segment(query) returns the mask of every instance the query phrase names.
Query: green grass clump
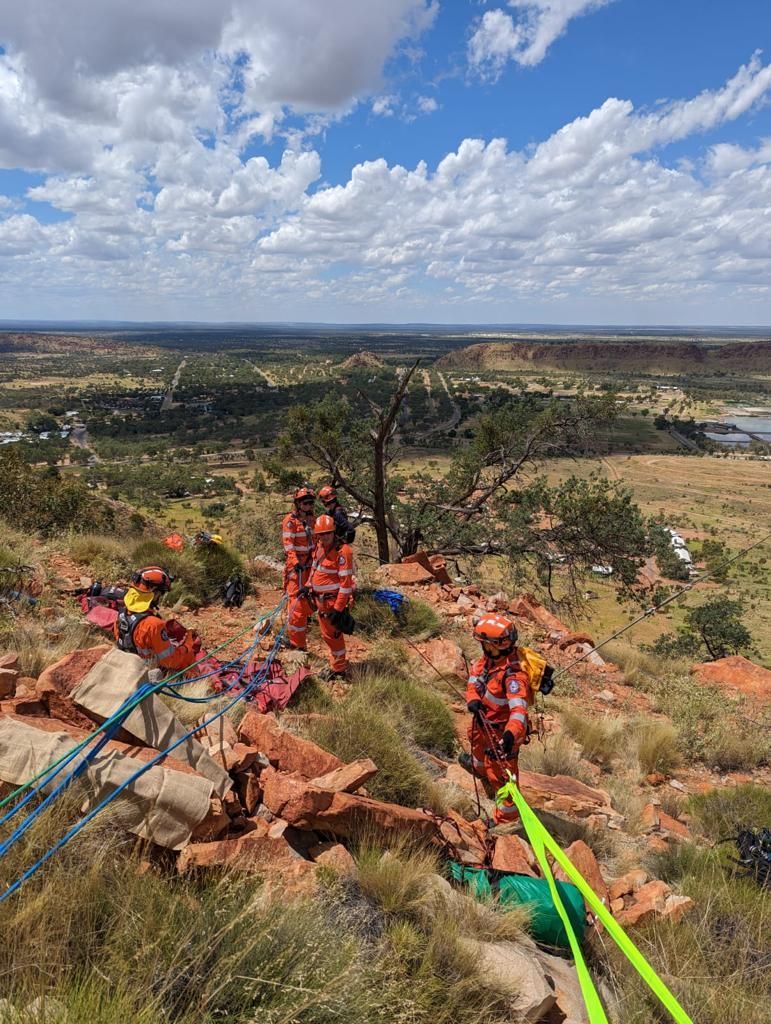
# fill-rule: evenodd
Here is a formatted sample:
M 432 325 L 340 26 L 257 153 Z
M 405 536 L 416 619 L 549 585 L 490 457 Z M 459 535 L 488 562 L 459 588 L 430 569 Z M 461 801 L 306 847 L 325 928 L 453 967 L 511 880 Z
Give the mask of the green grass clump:
M 721 770 L 748 769 L 769 763 L 771 759 L 771 731 L 767 717 L 758 713 L 758 721 L 751 718 L 745 709 L 747 704 L 741 699 L 732 700 L 718 687 L 698 682 L 692 676 L 676 675 L 667 678 L 652 689 L 656 709 L 671 718 L 680 736 L 680 748 L 685 757 L 698 759 Z
M 85 574 L 108 585 L 127 581 L 130 574 L 137 567 L 132 562 L 130 545 L 124 539 L 111 535 L 89 533 L 80 535 L 72 533 L 68 536 L 66 545 L 68 553 L 73 560 L 83 567 Z
M 562 714 L 562 723 L 567 734 L 581 747 L 583 755 L 589 760 L 607 767 L 619 751 L 624 737 L 624 723 L 621 719 L 606 717 L 587 717 L 570 710 L 564 710 Z
M 522 749 L 520 756 L 521 765 L 528 770 L 547 775 L 564 775 L 573 777 L 588 783 L 592 781 L 587 772 L 575 744 L 562 734 L 546 737 L 544 744 L 533 740 Z
M 434 870 L 434 858 L 426 855 L 377 884 L 370 870 L 367 896 L 335 881 L 317 896 L 294 897 L 266 892 L 259 877 L 212 872 L 187 878 L 153 869 L 141 871 L 133 842 L 110 830 L 87 830 L 69 844 L 20 893 L 0 905 L 2 998 L 21 1011 L 41 997 L 66 1020 L 109 1024 L 167 1022 L 171 1024 L 249 1024 L 254 1021 L 319 1024 L 436 1024 L 502 1024 L 511 1019 L 511 1004 L 483 979 L 462 940 L 463 923 L 446 915 L 407 913 L 406 902 L 418 875 Z M 1 891 L 61 833 L 79 801 L 75 800 L 53 818 L 43 819 L 0 863 Z M 391 883 L 401 891 L 390 919 L 381 909 Z
M 667 852 L 651 869 L 655 877 L 664 877 L 696 904 L 678 924 L 658 919 L 635 932 L 635 941 L 654 968 L 667 982 L 687 1012 L 699 1024 L 740 1024 L 768 1022 L 768 935 L 771 928 L 771 905 L 755 882 L 735 877 L 725 862 L 726 854 L 718 850 L 703 850 L 687 844 Z M 625 960 L 613 954 L 611 971 L 616 989 L 620 994 L 612 1019 L 619 1024 L 643 1024 L 666 1019 L 660 1004 Z
M 439 633 L 442 625 L 439 616 L 430 605 L 418 599 L 410 598 L 395 615 L 388 604 L 376 601 L 370 590 L 362 589 L 357 592 L 353 613 L 360 631 L 366 636 L 405 636 L 415 639 L 426 639 Z
M 755 829 L 763 827 L 771 827 L 771 790 L 764 786 L 749 784 L 744 784 L 739 786 L 716 789 L 708 793 L 689 797 L 688 810 L 697 823 L 700 830 L 707 838 L 714 840 L 722 839 L 736 834 L 738 827 L 747 827 Z
M 311 721 L 307 727 L 308 735 L 317 743 L 346 762 L 369 756 L 379 768 L 378 774 L 367 784 L 367 791 L 377 799 L 413 806 L 423 806 L 431 800 L 432 777 L 410 748 L 393 716 L 355 697 L 344 702 L 327 718 Z
M 669 722 L 641 717 L 632 723 L 638 761 L 643 774 L 659 773 L 669 774 L 682 760 L 677 729 Z

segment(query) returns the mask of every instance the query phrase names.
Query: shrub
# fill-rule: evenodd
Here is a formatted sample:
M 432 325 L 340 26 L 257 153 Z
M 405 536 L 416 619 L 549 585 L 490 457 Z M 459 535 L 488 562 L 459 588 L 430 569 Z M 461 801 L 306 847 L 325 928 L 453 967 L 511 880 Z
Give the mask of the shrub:
M 3 483 L 3 497 L 0 515 L 15 527 L 48 535 L 65 529 L 82 530 L 105 529 L 112 525 L 115 517 L 112 508 L 91 493 L 80 480 L 72 476 L 62 477 L 54 467 L 42 472 L 26 464 L 15 446 L 6 446 L 0 450 L 0 479 Z
M 738 827 L 771 827 L 771 790 L 764 786 L 745 784 L 740 786 L 714 790 L 708 793 L 691 797 L 688 802 L 688 809 L 704 835 L 713 840 L 722 839 L 735 834 Z
M 568 735 L 579 744 L 585 757 L 589 760 L 607 766 L 618 752 L 623 737 L 624 725 L 622 720 L 615 718 L 589 718 L 572 711 L 563 711 L 562 716 L 563 725 Z
M 632 724 L 636 746 L 636 754 L 643 774 L 658 772 L 667 775 L 681 762 L 678 733 L 672 723 L 649 718 L 639 718 Z
M 438 633 L 441 628 L 441 621 L 435 610 L 429 605 L 418 599 L 411 599 L 404 604 L 398 613 L 394 614 L 388 604 L 375 600 L 371 591 L 363 589 L 358 591 L 353 609 L 354 616 L 361 631 L 367 636 L 396 636 L 400 634 L 413 638 L 425 639 Z

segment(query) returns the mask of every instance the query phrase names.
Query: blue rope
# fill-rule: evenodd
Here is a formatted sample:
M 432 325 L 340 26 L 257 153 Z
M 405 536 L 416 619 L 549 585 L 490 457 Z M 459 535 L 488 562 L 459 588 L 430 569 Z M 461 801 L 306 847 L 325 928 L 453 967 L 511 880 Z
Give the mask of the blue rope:
M 184 743 L 202 728 L 206 728 L 223 716 L 241 700 L 246 699 L 260 681 L 259 674 L 222 709 L 201 724 L 196 726 L 169 747 L 144 764 L 105 798 L 63 836 L 14 882 L 9 887 L 0 897 L 0 904 L 15 893 L 27 881 L 53 856 L 76 835 L 114 799 L 138 778 Z M 266 676 L 279 648 L 284 632 L 283 627 L 276 639 L 265 663 L 265 670 L 260 674 Z M 240 676 L 247 670 L 245 664 Z
M 40 795 L 43 789 L 83 750 L 101 733 L 107 730 L 122 712 L 123 705 L 88 736 L 81 740 L 66 757 L 54 764 L 42 780 L 31 779 L 40 783 L 37 787 L 29 790 L 26 797 L 0 820 L 0 827 L 9 820 L 34 797 Z M 207 678 L 217 672 L 210 672 L 191 677 L 184 677 L 173 683 L 174 678 L 182 675 L 185 670 L 178 670 L 171 678 L 152 685 L 148 692 L 143 693 L 141 688 L 127 700 L 130 710 L 137 706 L 148 696 L 165 688 L 176 688 Z M 286 604 L 289 597 L 285 595 L 275 608 L 258 619 L 255 627 L 267 622 L 271 628 Z M 240 665 L 243 655 L 229 664 Z M 206 659 L 202 658 L 192 664 L 197 664 Z M 249 648 L 251 652 L 259 641 Z M 231 640 L 219 648 L 226 646 Z
M 129 703 L 126 699 L 116 714 L 110 728 L 104 731 L 101 737 L 75 767 L 29 815 L 11 834 L 7 839 L 0 844 L 0 857 L 4 856 L 17 841 L 21 838 L 48 806 L 76 780 L 104 747 L 118 731 L 131 709 L 125 706 Z M 29 792 L 23 800 L 0 820 L 0 825 L 5 824 L 35 796 L 50 780 L 42 782 L 38 790 Z M 138 692 L 149 689 L 149 685 L 145 684 Z M 50 778 L 56 777 L 54 772 Z

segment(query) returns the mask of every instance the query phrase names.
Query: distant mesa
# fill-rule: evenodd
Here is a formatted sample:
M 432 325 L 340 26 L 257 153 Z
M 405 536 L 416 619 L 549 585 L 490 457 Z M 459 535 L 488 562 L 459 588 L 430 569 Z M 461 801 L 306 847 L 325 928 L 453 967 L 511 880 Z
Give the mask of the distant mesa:
M 451 352 L 441 358 L 436 365 L 441 368 L 472 370 L 526 370 L 541 369 L 587 371 L 638 371 L 655 374 L 711 374 L 718 370 L 761 373 L 771 372 L 771 340 L 716 342 L 670 341 L 592 340 L 577 339 L 548 342 L 517 341 L 477 343 Z
M 383 361 L 373 353 L 366 350 L 361 350 L 351 356 L 341 364 L 343 369 L 364 368 L 379 368 L 384 366 Z

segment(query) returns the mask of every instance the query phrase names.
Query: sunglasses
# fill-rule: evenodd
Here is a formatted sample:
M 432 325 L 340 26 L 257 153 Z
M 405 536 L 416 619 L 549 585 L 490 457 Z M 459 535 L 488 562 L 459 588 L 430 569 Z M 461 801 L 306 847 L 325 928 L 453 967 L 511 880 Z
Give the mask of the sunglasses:
M 299 501 L 299 504 L 304 505 L 312 505 L 315 503 L 315 499 L 309 498 L 304 498 Z

